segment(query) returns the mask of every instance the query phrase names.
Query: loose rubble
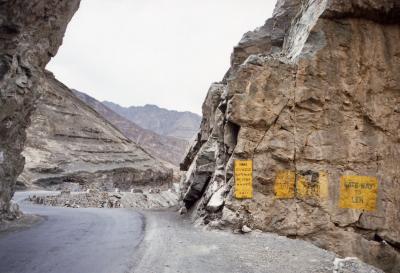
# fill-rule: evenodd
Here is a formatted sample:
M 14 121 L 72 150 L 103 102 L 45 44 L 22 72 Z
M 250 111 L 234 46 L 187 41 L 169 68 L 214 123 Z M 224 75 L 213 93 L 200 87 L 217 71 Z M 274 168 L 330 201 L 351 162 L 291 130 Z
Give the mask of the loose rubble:
M 155 190 L 154 189 L 148 190 L 135 189 L 130 192 L 122 192 L 118 190 L 118 192 L 104 192 L 92 190 L 85 192 L 77 192 L 63 191 L 57 195 L 38 196 L 34 195 L 29 197 L 29 201 L 37 204 L 49 206 L 55 206 L 73 208 L 139 208 L 146 209 L 167 208 L 177 206 L 178 197 L 176 193 L 172 191 L 166 190 L 163 191 L 159 189 Z
M 334 261 L 334 268 L 333 273 L 384 273 L 383 271 L 372 267 L 364 263 L 357 258 L 353 257 L 347 257 L 343 259 L 337 257 Z

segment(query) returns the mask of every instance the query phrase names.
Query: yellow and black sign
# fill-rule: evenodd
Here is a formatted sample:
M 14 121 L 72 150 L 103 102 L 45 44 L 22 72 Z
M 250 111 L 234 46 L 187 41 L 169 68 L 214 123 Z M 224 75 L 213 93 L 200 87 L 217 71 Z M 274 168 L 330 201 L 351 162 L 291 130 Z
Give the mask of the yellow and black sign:
M 326 172 L 311 172 L 309 173 L 303 173 L 297 174 L 296 178 L 297 182 L 296 187 L 296 193 L 298 197 L 303 198 L 308 198 L 310 197 L 324 199 L 328 198 L 328 176 Z
M 234 165 L 235 187 L 235 197 L 239 199 L 249 199 L 253 198 L 253 187 L 252 183 L 253 177 L 253 164 L 252 160 L 235 160 Z
M 313 198 L 326 199 L 328 196 L 328 177 L 326 172 L 314 172 L 310 171 L 304 172 L 298 171 L 298 172 L 287 170 L 282 170 L 277 172 L 274 187 L 275 197 L 279 199 L 290 199 L 295 197 L 304 198 Z
M 339 208 L 345 208 L 360 209 L 368 211 L 372 211 L 376 209 L 377 198 L 378 190 L 378 181 L 376 177 L 360 176 L 342 176 L 340 180 L 340 193 Z

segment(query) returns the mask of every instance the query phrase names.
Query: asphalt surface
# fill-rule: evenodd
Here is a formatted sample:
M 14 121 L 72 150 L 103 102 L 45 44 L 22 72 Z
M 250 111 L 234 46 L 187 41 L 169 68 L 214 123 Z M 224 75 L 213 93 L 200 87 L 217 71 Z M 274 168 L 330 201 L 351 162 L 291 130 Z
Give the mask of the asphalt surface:
M 7 273 L 108 273 L 131 272 L 134 266 L 133 262 L 136 249 L 143 239 L 144 233 L 144 221 L 141 215 L 131 210 L 121 209 L 77 209 L 46 207 L 35 205 L 21 201 L 27 197 L 29 193 L 16 193 L 15 198 L 24 212 L 44 216 L 44 220 L 30 228 L 0 235 L 0 273 Z
M 6 233 L 0 233 L 0 273 L 117 273 L 121 272 L 148 273 L 282 273 L 332 273 L 335 254 L 321 249 L 301 240 L 293 240 L 273 234 L 254 232 L 247 234 L 234 234 L 228 231 L 212 231 L 194 227 L 190 219 L 180 216 L 176 212 L 169 210 L 144 210 L 139 213 L 133 210 L 123 209 L 80 209 L 47 207 L 35 205 L 21 201 L 27 197 L 28 193 L 17 193 L 14 199 L 19 201 L 24 212 L 38 214 L 45 217 L 41 222 L 30 227 Z

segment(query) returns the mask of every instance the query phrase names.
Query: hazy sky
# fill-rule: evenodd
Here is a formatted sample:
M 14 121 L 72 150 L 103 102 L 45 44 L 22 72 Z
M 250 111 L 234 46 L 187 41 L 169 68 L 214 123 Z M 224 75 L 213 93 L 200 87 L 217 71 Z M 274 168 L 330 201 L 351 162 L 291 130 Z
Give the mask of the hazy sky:
M 201 105 L 212 82 L 220 81 L 229 67 L 230 55 L 234 46 L 238 43 L 244 33 L 261 25 L 271 16 L 276 0 L 81 0 L 81 6 L 69 26 L 63 44 L 58 53 L 48 66 L 58 79 L 70 87 L 87 93 L 100 100 L 109 100 L 125 106 L 135 105 L 154 104 L 170 109 L 185 110 L 201 113 Z

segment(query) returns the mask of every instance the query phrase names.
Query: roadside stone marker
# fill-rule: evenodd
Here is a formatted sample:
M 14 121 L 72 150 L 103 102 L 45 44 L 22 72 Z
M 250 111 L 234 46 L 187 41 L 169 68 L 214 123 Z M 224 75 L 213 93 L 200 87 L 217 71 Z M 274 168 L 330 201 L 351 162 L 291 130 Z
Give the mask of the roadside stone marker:
M 235 160 L 234 165 L 235 187 L 235 197 L 238 199 L 249 199 L 253 198 L 253 187 L 252 183 L 253 177 L 253 164 L 252 160 Z
M 362 176 L 356 176 L 352 175 L 350 176 L 342 176 L 340 179 L 340 192 L 339 207 L 344 208 L 359 209 L 369 211 L 374 211 L 376 207 L 378 188 L 378 181 L 376 177 Z

